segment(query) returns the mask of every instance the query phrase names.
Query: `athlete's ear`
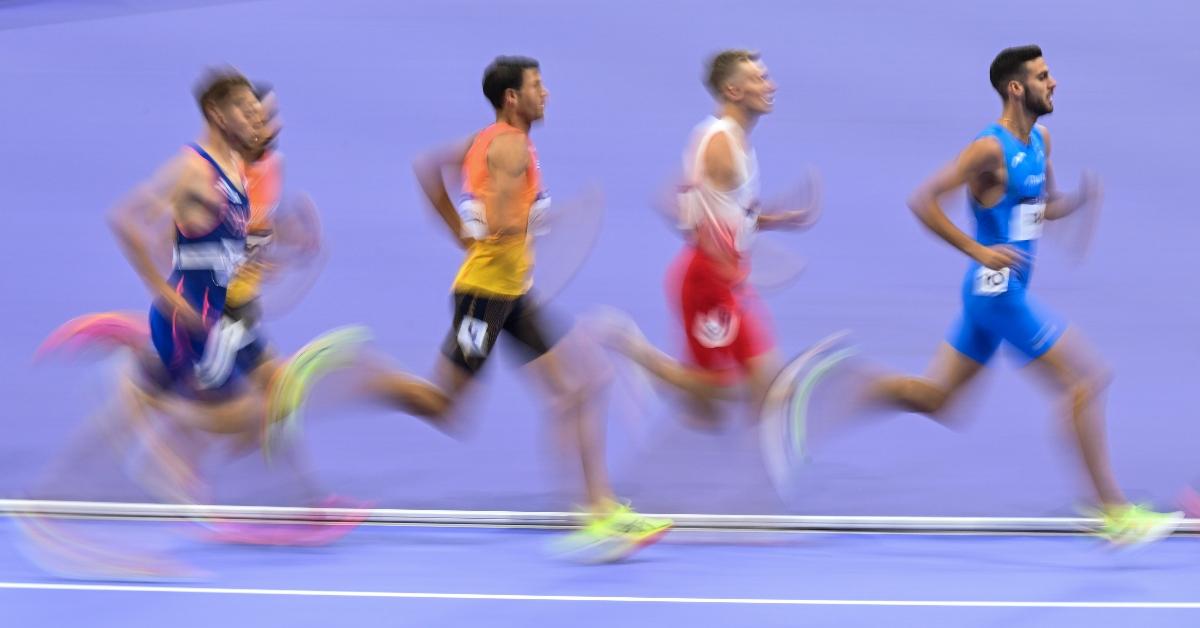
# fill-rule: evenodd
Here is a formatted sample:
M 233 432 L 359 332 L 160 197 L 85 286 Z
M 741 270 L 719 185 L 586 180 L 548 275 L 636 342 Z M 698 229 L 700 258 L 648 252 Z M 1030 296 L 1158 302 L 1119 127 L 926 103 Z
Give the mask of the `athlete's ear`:
M 226 122 L 224 114 L 221 110 L 221 108 L 213 105 L 209 105 L 206 110 L 207 116 L 213 126 L 219 129 L 224 129 L 225 123 Z
M 1013 91 L 1013 87 L 1016 87 L 1015 91 L 1015 95 L 1019 97 L 1024 95 L 1024 85 L 1019 81 L 1014 79 L 1009 81 L 1008 86 L 1010 93 Z

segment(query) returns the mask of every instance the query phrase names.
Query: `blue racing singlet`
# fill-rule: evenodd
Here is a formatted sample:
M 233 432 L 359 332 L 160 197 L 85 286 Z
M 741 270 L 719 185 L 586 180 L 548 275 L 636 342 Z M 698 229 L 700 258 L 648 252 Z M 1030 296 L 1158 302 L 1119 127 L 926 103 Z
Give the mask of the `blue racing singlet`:
M 1036 254 L 1036 242 L 1041 237 L 1045 210 L 1045 184 L 1046 160 L 1041 132 L 1036 126 L 1032 129 L 1028 144 L 1022 142 L 999 123 L 990 125 L 975 138 L 995 137 L 1003 149 L 1007 177 L 1004 196 L 995 204 L 989 207 L 982 207 L 969 191 L 968 199 L 976 224 L 976 241 L 985 246 L 1006 244 L 1024 252 L 1028 257 L 1028 261 L 1010 269 L 994 271 L 982 267 L 973 259 L 969 271 L 969 281 L 973 281 L 975 294 L 984 295 L 1024 289 L 1031 279 L 1033 260 Z
M 203 234 L 186 234 L 176 224 L 172 274 L 168 280 L 171 285 L 181 292 L 207 321 L 223 311 L 228 282 L 245 258 L 247 229 L 250 216 L 250 203 L 243 186 L 236 185 L 211 156 L 198 145 L 190 145 L 192 149 L 212 166 L 216 176 L 215 185 L 225 197 L 226 201 L 219 220 L 215 227 Z

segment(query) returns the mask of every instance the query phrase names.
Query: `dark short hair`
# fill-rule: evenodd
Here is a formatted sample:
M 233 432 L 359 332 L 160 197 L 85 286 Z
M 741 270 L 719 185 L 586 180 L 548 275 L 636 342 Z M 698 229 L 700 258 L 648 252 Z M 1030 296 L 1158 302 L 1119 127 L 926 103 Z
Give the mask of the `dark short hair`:
M 194 91 L 197 102 L 202 112 L 207 119 L 209 115 L 208 111 L 212 107 L 218 106 L 226 102 L 232 93 L 239 88 L 245 88 L 254 91 L 252 84 L 244 75 L 231 67 L 209 69 L 197 84 Z
M 510 89 L 517 90 L 522 89 L 525 69 L 539 69 L 539 62 L 532 58 L 520 56 L 500 56 L 495 58 L 485 70 L 482 83 L 482 87 L 484 95 L 496 110 L 500 110 L 503 106 L 506 91 Z
M 1024 66 L 1025 63 L 1043 56 L 1041 48 L 1035 44 L 1016 47 L 1006 48 L 997 55 L 990 66 L 989 75 L 992 85 L 1002 98 L 1006 97 L 1008 83 L 1013 80 L 1024 78 L 1026 70 Z

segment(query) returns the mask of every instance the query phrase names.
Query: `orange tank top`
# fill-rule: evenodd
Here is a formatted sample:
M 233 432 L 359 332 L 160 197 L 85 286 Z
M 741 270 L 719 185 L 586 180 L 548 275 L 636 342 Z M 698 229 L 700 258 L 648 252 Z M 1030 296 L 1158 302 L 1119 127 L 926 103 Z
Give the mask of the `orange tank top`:
M 246 166 L 246 185 L 251 207 L 251 215 L 247 230 L 252 233 L 270 231 L 272 224 L 272 217 L 280 202 L 282 190 L 282 158 L 278 153 L 270 152 L 261 159 Z
M 282 156 L 272 151 L 256 162 L 245 166 L 246 191 L 250 201 L 250 218 L 247 228 L 247 241 L 251 254 L 234 275 L 227 289 L 227 306 L 232 307 L 242 306 L 257 298 L 260 294 L 265 266 L 253 252 L 262 237 L 269 236 L 273 229 L 274 214 L 280 202 L 282 191 Z
M 463 189 L 460 211 L 481 212 L 489 234 L 501 232 L 518 234 L 502 236 L 488 235 L 472 243 L 468 249 L 467 256 L 454 282 L 455 291 L 507 297 L 519 296 L 528 291 L 531 283 L 532 257 L 527 230 L 531 211 L 541 192 L 541 177 L 535 148 L 524 132 L 506 123 L 499 122 L 484 129 L 476 135 L 464 159 L 462 175 Z M 495 138 L 506 133 L 518 133 L 525 136 L 529 152 L 529 164 L 525 174 L 525 182 L 516 205 L 519 211 L 509 216 L 498 215 L 494 202 L 495 191 L 487 160 L 488 149 Z

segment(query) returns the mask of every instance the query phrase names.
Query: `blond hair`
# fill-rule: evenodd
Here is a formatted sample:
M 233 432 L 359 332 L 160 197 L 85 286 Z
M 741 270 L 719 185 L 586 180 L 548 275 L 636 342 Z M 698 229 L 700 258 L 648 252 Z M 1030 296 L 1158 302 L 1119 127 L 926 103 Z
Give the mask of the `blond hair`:
M 741 49 L 728 49 L 720 52 L 711 58 L 707 67 L 706 85 L 712 94 L 718 98 L 722 97 L 723 87 L 735 74 L 740 64 L 744 62 L 757 62 L 761 55 L 756 51 Z

